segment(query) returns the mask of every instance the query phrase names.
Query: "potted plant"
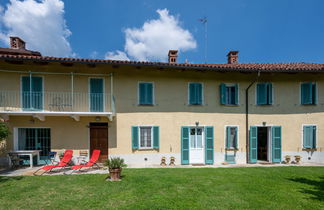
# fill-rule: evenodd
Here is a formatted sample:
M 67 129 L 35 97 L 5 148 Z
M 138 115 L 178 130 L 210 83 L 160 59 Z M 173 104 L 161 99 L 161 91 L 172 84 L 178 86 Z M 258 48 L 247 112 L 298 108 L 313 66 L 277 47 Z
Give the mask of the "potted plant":
M 291 159 L 292 158 L 288 155 L 286 155 L 285 158 L 286 164 L 289 164 Z
M 301 159 L 301 156 L 300 155 L 296 155 L 295 158 L 296 165 L 297 164 L 299 164 Z
M 128 166 L 124 163 L 124 159 L 123 159 L 119 157 L 112 157 L 114 158 L 107 159 L 105 163 L 105 166 L 107 166 L 109 170 L 110 180 L 111 181 L 120 181 L 121 174 L 122 168 Z

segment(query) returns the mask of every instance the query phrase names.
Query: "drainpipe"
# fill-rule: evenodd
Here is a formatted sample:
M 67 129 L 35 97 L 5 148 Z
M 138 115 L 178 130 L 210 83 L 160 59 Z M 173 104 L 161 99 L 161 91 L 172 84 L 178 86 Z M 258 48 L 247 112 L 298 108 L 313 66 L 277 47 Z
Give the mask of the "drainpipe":
M 252 87 L 255 82 L 257 82 L 260 76 L 260 71 L 258 71 L 256 79 L 253 82 L 252 81 L 246 89 L 245 92 L 245 96 L 246 102 L 245 100 L 246 108 L 246 152 L 247 156 L 246 154 L 246 158 L 247 164 L 249 161 L 249 99 L 248 95 L 249 97 L 249 92 L 248 92 L 251 87 Z

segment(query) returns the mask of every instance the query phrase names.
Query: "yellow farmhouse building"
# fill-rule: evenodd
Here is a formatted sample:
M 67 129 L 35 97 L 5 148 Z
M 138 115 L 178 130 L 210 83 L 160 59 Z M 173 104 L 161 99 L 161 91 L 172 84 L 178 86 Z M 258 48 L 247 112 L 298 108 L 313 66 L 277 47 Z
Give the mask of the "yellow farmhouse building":
M 302 162 L 324 163 L 324 64 L 302 63 L 238 63 L 238 51 L 228 52 L 228 62 L 223 64 L 207 64 L 177 63 L 177 50 L 170 50 L 168 63 L 49 57 L 43 56 L 38 52 L 27 50 L 23 41 L 17 37 L 11 37 L 11 48 L 0 48 L 0 117 L 8 123 L 12 134 L 7 140 L 6 150 L 41 150 L 41 158 L 46 157 L 50 151 L 59 152 L 68 149 L 73 149 L 75 159 L 83 150 L 87 150 L 90 156 L 93 149 L 101 149 L 101 160 L 116 156 L 122 157 L 130 167 L 141 167 L 159 165 L 162 157 L 166 157 L 168 164 L 171 157 L 175 158 L 175 165 L 217 165 L 225 162 L 231 164 L 258 163 L 281 163 L 286 155 L 294 156 L 299 155 Z M 7 160 L 3 157 L 2 162 Z

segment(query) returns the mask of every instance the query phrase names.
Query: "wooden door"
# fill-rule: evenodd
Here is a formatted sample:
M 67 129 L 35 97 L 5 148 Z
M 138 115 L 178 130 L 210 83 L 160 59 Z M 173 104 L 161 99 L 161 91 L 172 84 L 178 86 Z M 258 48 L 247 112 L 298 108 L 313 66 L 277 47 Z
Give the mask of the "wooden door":
M 106 123 L 90 123 L 90 152 L 92 156 L 92 152 L 94 149 L 98 149 L 101 150 L 101 154 L 99 160 L 99 161 L 103 161 L 108 159 L 108 124 Z

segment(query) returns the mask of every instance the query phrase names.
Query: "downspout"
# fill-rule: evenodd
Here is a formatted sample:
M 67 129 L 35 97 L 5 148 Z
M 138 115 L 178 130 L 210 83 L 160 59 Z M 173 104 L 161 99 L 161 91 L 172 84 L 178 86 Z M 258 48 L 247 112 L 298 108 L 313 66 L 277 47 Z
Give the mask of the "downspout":
M 257 82 L 260 76 L 260 71 L 258 71 L 257 76 L 255 80 L 249 84 L 249 85 L 246 89 L 245 93 L 245 97 L 246 101 L 245 100 L 246 108 L 246 139 L 246 161 L 248 164 L 249 160 L 249 96 L 248 92 L 251 87 L 252 87 L 255 82 Z

